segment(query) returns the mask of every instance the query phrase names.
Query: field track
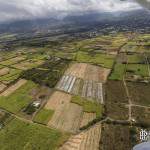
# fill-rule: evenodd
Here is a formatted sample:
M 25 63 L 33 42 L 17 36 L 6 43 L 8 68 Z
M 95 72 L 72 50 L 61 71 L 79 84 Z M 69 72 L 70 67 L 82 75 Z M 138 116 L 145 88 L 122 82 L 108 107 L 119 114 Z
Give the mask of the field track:
M 2 93 L 1 92 L 0 96 L 8 96 L 14 92 L 27 82 L 27 80 L 21 79 L 20 80 L 16 82 L 16 83 L 9 87 Z
M 100 124 L 96 124 L 96 125 L 85 131 L 81 132 L 81 133 L 71 137 L 61 148 L 58 149 L 60 150 L 99 150 L 99 144 L 101 133 L 101 126 Z

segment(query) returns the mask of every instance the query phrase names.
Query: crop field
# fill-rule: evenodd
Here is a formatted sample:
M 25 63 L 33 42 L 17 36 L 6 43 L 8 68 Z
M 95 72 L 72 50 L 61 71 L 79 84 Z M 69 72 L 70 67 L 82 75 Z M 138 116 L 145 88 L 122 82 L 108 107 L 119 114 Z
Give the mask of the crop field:
M 125 74 L 125 64 L 117 63 L 116 63 L 112 71 L 112 72 L 109 77 L 110 80 L 123 80 L 123 78 Z
M 27 79 L 27 80 L 31 80 L 39 84 L 47 86 L 52 88 L 53 87 L 56 85 L 58 80 L 60 79 L 69 63 L 69 61 L 68 60 L 56 59 L 57 60 L 52 60 L 48 61 L 43 64 L 39 66 L 37 67 L 39 68 L 28 69 L 30 70 L 24 71 L 21 75 L 21 77 Z
M 139 105 L 150 106 L 150 99 L 149 101 L 150 93 L 150 84 L 143 83 L 139 83 L 129 82 L 127 84 L 129 91 L 129 93 L 131 97 L 132 102 L 135 104 Z
M 72 132 L 76 132 L 79 128 L 80 119 L 82 114 L 82 107 L 76 104 L 74 104 L 70 103 L 71 99 L 71 95 L 62 92 L 58 92 L 56 91 L 50 98 L 48 102 L 45 107 L 47 109 L 54 110 L 54 114 L 53 115 L 48 123 L 48 125 L 64 131 Z
M 144 126 L 149 127 L 150 125 L 150 116 L 149 118 L 150 114 L 150 107 L 148 108 L 141 107 L 135 106 L 133 106 L 132 109 L 132 114 L 133 118 L 137 121 L 136 122 Z
M 102 116 L 103 110 L 103 106 L 100 104 L 94 101 L 90 101 L 86 99 L 79 96 L 73 96 L 71 100 L 71 102 L 80 106 L 82 106 L 83 110 L 83 112 L 89 113 L 93 113 L 96 114 L 96 118 L 101 118 Z M 84 117 L 83 115 L 83 119 L 84 121 Z
M 15 69 L 10 68 L 8 73 L 2 76 L 0 76 L 0 81 L 4 83 L 4 84 L 8 84 L 12 82 L 18 78 L 22 71 L 21 70 Z
M 116 55 L 120 47 L 126 42 L 127 38 L 123 35 L 119 34 L 121 35 L 114 36 L 108 35 L 110 36 L 103 36 L 95 38 L 84 40 L 79 42 L 78 45 L 79 49 L 82 51 L 90 52 L 101 53 L 108 53 Z
M 124 86 L 122 81 L 114 81 L 108 80 L 108 82 L 106 84 L 106 99 L 108 100 L 105 100 L 109 103 L 128 103 L 128 101 Z
M 69 138 L 69 140 L 58 150 L 72 150 L 70 149 L 79 150 L 99 150 L 99 143 L 101 135 L 101 124 L 96 124 L 96 125 L 87 130 L 80 133 Z
M 23 70 L 27 70 L 38 66 L 44 63 L 45 62 L 41 60 L 35 61 L 25 60 L 27 61 L 23 61 L 20 63 L 13 65 L 11 66 L 17 69 Z
M 149 77 L 149 75 L 148 66 L 143 64 L 128 64 L 126 69 L 127 75 L 130 74 L 138 75 L 144 77 Z
M 7 86 L 5 84 L 1 83 L 0 84 L 0 93 L 4 91 L 4 90 Z
M 124 103 L 128 104 L 128 101 L 125 89 L 122 81 L 108 81 L 106 85 L 106 112 L 109 117 L 119 120 L 124 120 L 128 119 L 128 107 L 126 107 Z
M 65 73 L 67 75 L 71 75 L 76 77 L 79 78 L 86 80 L 90 80 L 98 82 L 105 82 L 110 72 L 110 69 L 108 69 L 92 65 L 85 63 L 76 63 L 72 64 L 69 68 Z
M 0 76 L 3 76 L 9 73 L 10 69 L 6 67 L 7 68 L 4 68 L 0 69 Z
M 100 150 L 113 150 L 115 147 L 115 150 L 128 150 L 132 149 L 132 142 L 130 132 L 131 129 L 129 128 L 131 127 L 118 125 L 107 124 L 103 124 L 102 126 L 101 137 L 100 146 Z
M 76 77 L 67 75 L 63 76 L 62 78 L 56 87 L 59 90 L 63 91 L 76 95 L 80 95 L 85 98 L 90 99 L 96 100 L 99 103 L 103 104 L 104 102 L 103 89 L 103 85 L 102 83 L 98 83 L 94 82 L 91 80 L 89 81 L 85 80 L 83 81 L 79 79 L 76 79 Z
M 0 96 L 5 96 L 6 97 L 10 95 L 22 86 L 27 82 L 26 80 L 22 79 L 18 80 L 20 81 L 16 81 L 18 82 L 13 85 L 7 88 L 4 92 L 0 94 Z
M 26 106 L 32 101 L 32 96 L 30 95 L 30 91 L 37 86 L 37 85 L 30 81 L 29 81 L 24 84 L 24 80 L 22 80 L 16 84 L 17 86 L 15 87 L 15 84 L 12 86 L 14 87 L 13 89 L 12 87 L 8 88 L 8 92 L 7 89 L 0 95 L 0 107 L 1 107 L 11 112 L 16 113 L 17 113 Z M 15 88 L 16 88 L 15 91 L 14 90 L 14 88 Z M 4 96 L 1 95 L 3 94 Z M 20 86 L 21 84 L 21 88 Z M 7 104 L 6 102 L 7 100 Z
M 54 149 L 58 148 L 67 138 L 69 136 L 65 134 L 58 131 L 47 128 L 44 127 L 36 124 L 33 124 L 27 123 L 17 119 L 13 119 L 13 120 L 1 130 L 0 131 L 0 149 L 14 150 L 19 149 L 29 150 L 30 149 L 45 149 L 43 150 L 50 149 Z
M 101 54 L 91 54 L 87 52 L 79 51 L 77 54 L 77 59 L 76 57 L 77 62 L 84 63 L 89 63 L 98 65 L 105 68 L 111 69 L 114 63 L 115 55 L 107 54 L 99 53 Z
M 1 65 L 7 65 L 8 66 L 19 63 L 26 59 L 26 57 L 24 56 L 19 56 L 17 57 L 16 57 L 3 61 L 0 62 Z
M 81 128 L 85 126 L 89 123 L 95 119 L 96 119 L 96 113 L 90 113 L 84 112 L 82 118 L 80 125 L 80 129 Z

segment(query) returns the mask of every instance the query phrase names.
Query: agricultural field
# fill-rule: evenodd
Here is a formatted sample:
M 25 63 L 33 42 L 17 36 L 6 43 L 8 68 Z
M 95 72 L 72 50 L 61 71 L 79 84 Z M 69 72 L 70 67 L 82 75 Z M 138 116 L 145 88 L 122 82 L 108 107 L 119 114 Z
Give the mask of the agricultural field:
M 135 104 L 145 106 L 150 106 L 150 99 L 149 101 L 150 93 L 150 84 L 142 83 L 138 83 L 128 82 L 127 84 L 129 91 L 129 93 L 131 97 L 132 103 Z
M 48 149 L 57 150 L 80 150 L 129 150 L 134 145 L 139 142 L 137 137 L 141 127 L 146 128 L 149 126 L 150 105 L 149 101 L 150 93 L 149 81 L 150 73 L 150 53 L 148 52 L 149 44 L 149 35 L 139 35 L 131 39 L 129 34 L 115 33 L 108 35 L 103 35 L 88 39 L 84 37 L 78 40 L 73 38 L 58 41 L 54 41 L 49 36 L 40 46 L 38 38 L 33 40 L 25 41 L 24 46 L 14 46 L 14 50 L 4 52 L 0 50 L 0 140 L 0 149 L 12 150 L 21 149 L 28 150 L 33 149 L 50 150 Z
M 150 116 L 149 118 L 150 114 L 150 108 L 149 107 L 145 107 L 133 106 L 132 109 L 132 115 L 134 119 L 135 119 L 137 123 L 141 125 L 141 126 L 148 127 L 150 126 Z
M 47 86 L 51 88 L 55 86 L 57 83 L 59 79 L 60 79 L 69 63 L 69 61 L 68 60 L 64 60 L 59 58 L 55 58 L 54 60 L 50 60 L 45 62 L 45 63 L 41 65 L 36 68 L 30 69 L 26 71 L 25 71 L 21 74 L 21 78 L 24 78 L 28 80 L 31 80 L 39 84 Z
M 110 69 L 111 69 L 114 63 L 115 57 L 116 56 L 111 54 L 107 54 L 99 53 L 101 54 L 97 53 L 99 54 L 91 53 L 87 52 L 79 51 L 77 54 L 76 58 L 77 62 L 87 63 L 96 64 L 102 67 L 104 67 Z
M 136 129 L 132 134 L 132 128 L 128 126 L 117 125 L 109 124 L 103 124 L 102 127 L 101 132 L 100 149 L 101 150 L 113 150 L 115 147 L 115 150 L 128 150 L 132 149 L 133 143 L 135 144 L 137 142 L 136 139 L 132 138 L 132 136 L 135 137 L 136 134 L 137 136 Z M 133 133 L 134 135 L 132 135 Z
M 37 86 L 36 84 L 30 81 L 27 81 L 27 82 L 24 80 L 19 80 L 18 82 L 13 84 L 12 86 L 8 87 L 5 91 L 0 94 L 0 107 L 5 109 L 11 112 L 16 113 L 17 113 L 26 106 L 32 101 L 32 96 L 30 95 L 30 91 Z M 7 104 L 6 102 L 7 100 Z
M 101 136 L 101 126 L 102 125 L 98 124 L 94 126 L 89 129 L 82 132 L 76 135 L 70 137 L 68 141 L 60 148 L 58 149 L 61 150 L 66 150 L 74 148 L 72 149 L 76 150 L 80 150 L 78 149 L 85 150 L 99 150 L 99 143 Z
M 57 148 L 67 139 L 68 135 L 64 133 L 62 133 L 56 130 L 49 129 L 39 125 L 25 122 L 17 119 L 14 119 L 6 125 L 1 131 L 0 129 L 0 139 L 1 137 L 0 144 L 0 149 L 5 149 L 12 150 L 21 149 L 23 148 L 24 150 L 35 149 L 45 149 L 43 150 L 51 149 L 55 149 Z
M 111 118 L 118 120 L 127 120 L 129 116 L 128 115 L 128 111 L 129 111 L 127 106 L 125 105 L 128 104 L 128 101 L 125 89 L 122 81 L 113 81 L 109 80 L 106 85 L 106 114 Z

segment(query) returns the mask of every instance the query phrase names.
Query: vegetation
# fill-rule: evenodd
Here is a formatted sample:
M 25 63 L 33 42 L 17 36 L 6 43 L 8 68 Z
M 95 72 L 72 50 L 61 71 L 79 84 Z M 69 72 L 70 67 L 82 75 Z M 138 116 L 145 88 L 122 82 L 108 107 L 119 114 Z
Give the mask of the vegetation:
M 32 101 L 32 96 L 30 95 L 30 91 L 37 86 L 36 84 L 30 81 L 28 81 L 28 82 L 18 89 L 13 93 L 10 95 L 6 97 L 2 96 L 0 96 L 0 107 L 4 108 L 5 109 L 14 113 L 17 113 L 18 112 L 26 106 Z
M 125 64 L 117 63 L 116 63 L 110 76 L 109 79 L 114 80 L 123 80 L 123 77 L 125 73 L 125 67 L 126 65 Z
M 79 105 L 83 107 L 83 111 L 85 112 L 92 113 L 96 113 L 96 117 L 98 118 L 102 117 L 103 108 L 102 105 L 97 103 L 93 101 L 90 101 L 86 99 L 82 98 L 79 96 L 73 96 L 71 102 Z
M 85 52 L 79 51 L 77 54 L 77 58 L 76 58 L 78 62 L 86 62 L 94 64 L 100 65 L 107 68 L 112 68 L 114 61 L 114 55 L 102 54 L 93 54 Z
M 49 123 L 48 122 L 51 118 L 53 116 L 54 110 L 50 110 L 49 108 L 49 110 L 44 108 L 40 110 L 36 115 L 34 119 L 34 121 L 40 123 L 45 124 Z
M 36 68 L 35 68 L 25 71 L 21 74 L 21 78 L 24 78 L 28 80 L 31 80 L 41 85 L 45 85 L 51 87 L 51 88 L 55 86 L 58 81 L 63 74 L 70 61 L 58 58 L 57 58 L 53 60 L 49 60 L 42 65 L 41 65 Z
M 13 119 L 8 125 L 3 128 L 5 129 L 0 130 L 0 149 L 15 150 L 22 150 L 20 149 L 29 150 L 34 150 L 32 149 L 39 150 L 53 150 L 55 149 L 66 140 L 68 136 L 62 133 L 55 130 L 50 129 L 36 124 L 33 124 L 27 123 L 17 119 Z

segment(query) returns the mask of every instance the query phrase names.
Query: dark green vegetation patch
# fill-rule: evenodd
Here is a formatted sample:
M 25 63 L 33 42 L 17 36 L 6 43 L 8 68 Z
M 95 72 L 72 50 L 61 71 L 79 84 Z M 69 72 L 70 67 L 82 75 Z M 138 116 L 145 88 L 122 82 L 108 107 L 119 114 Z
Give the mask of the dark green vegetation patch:
M 125 89 L 122 81 L 108 81 L 106 85 L 106 114 L 110 117 L 114 119 L 121 120 L 127 120 L 128 118 L 128 107 L 126 107 L 124 103 L 128 104 L 128 101 Z
M 132 101 L 132 103 L 139 105 L 150 106 L 150 84 L 143 83 L 139 83 L 129 82 L 127 84 L 129 91 L 130 96 Z
M 21 78 L 24 78 L 28 80 L 31 80 L 41 85 L 50 86 L 48 87 L 53 88 L 56 84 L 60 78 L 63 74 L 65 70 L 69 64 L 70 61 L 68 60 L 57 58 L 53 59 L 47 61 L 43 64 L 39 66 L 36 68 L 31 69 L 23 72 L 21 76 Z
M 132 146 L 137 142 L 137 138 L 135 137 L 139 134 L 138 133 L 136 129 L 133 130 L 133 128 L 128 126 L 117 125 L 109 124 L 103 124 L 102 129 L 101 139 L 100 144 L 100 150 L 129 150 L 133 148 Z

